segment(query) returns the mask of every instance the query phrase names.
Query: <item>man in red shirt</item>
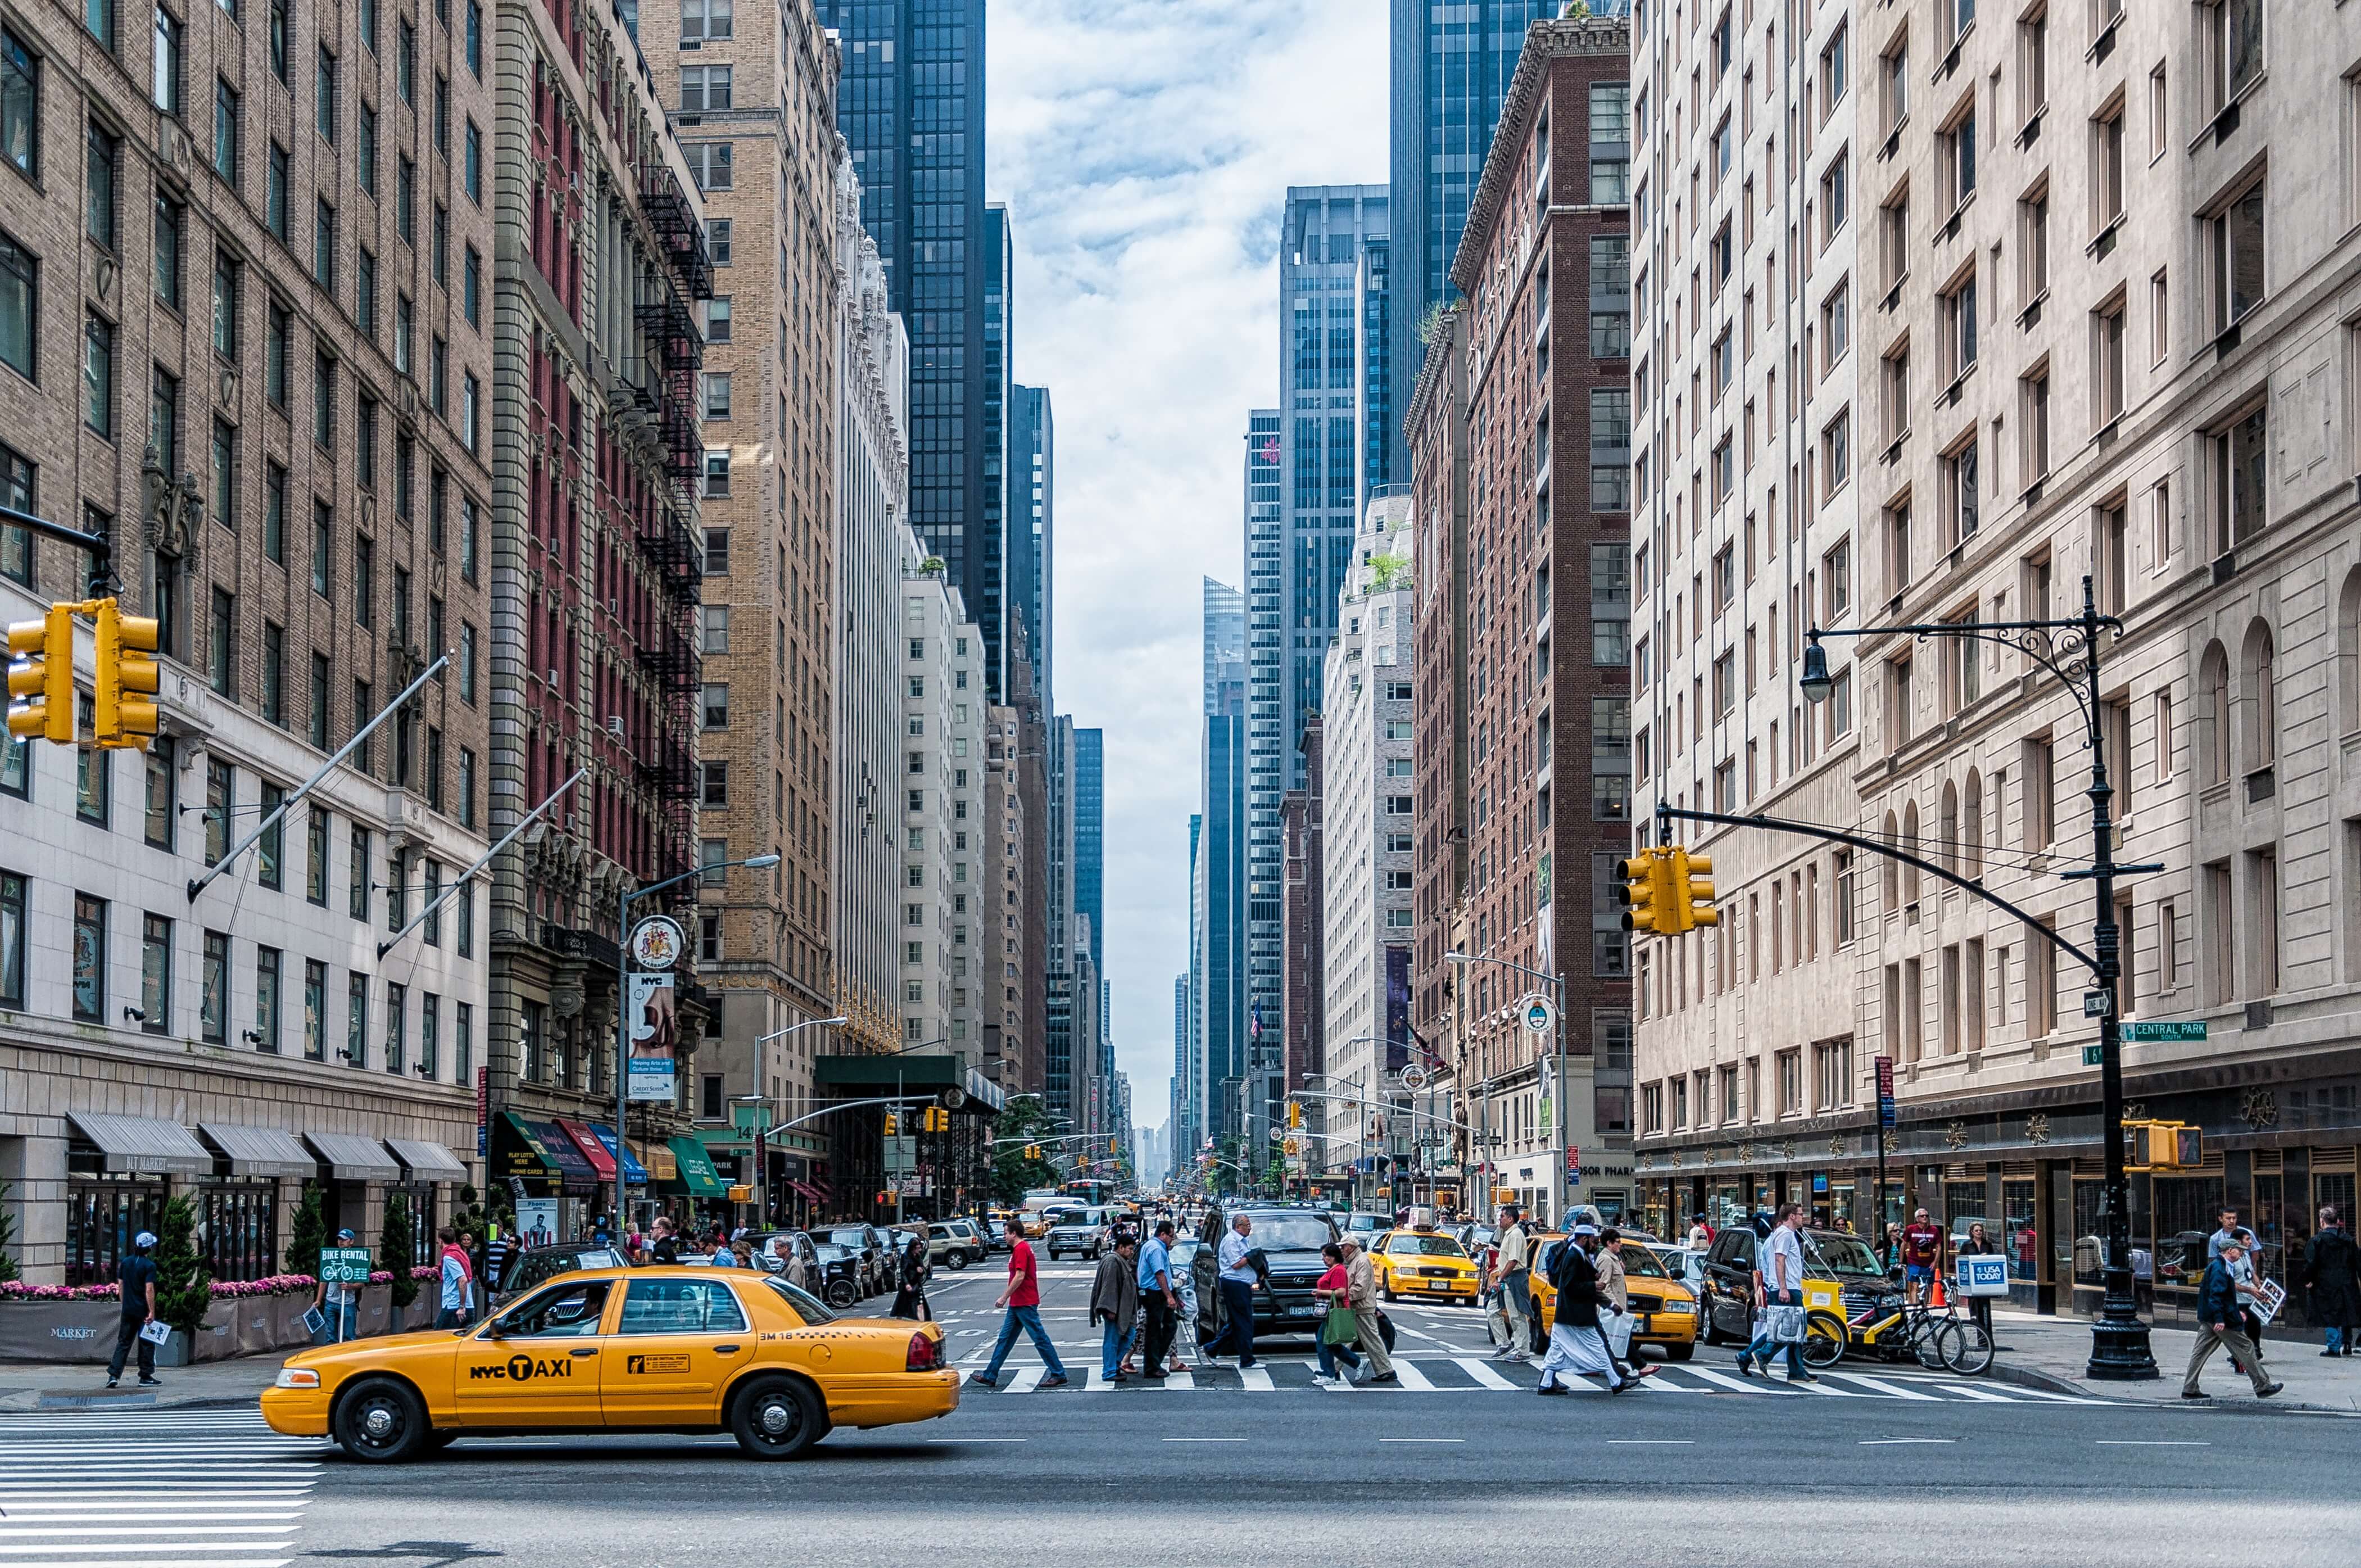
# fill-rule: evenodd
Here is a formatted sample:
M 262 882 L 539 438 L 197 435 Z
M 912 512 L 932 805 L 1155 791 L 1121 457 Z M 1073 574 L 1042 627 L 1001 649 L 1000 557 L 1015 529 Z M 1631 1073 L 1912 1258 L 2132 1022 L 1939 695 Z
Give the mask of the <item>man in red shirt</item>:
M 1946 1240 L 1943 1231 L 1930 1222 L 1927 1211 L 1922 1207 L 1916 1210 L 1912 1223 L 1902 1230 L 1902 1250 L 1909 1298 L 1914 1302 L 1918 1301 L 1933 1280 L 1939 1266 Z
M 1007 1286 L 995 1304 L 1005 1310 L 994 1352 L 985 1370 L 971 1375 L 971 1382 L 988 1387 L 996 1387 L 1002 1365 L 1021 1328 L 1028 1333 L 1049 1371 L 1039 1387 L 1053 1387 L 1066 1385 L 1069 1379 L 1040 1317 L 1038 1277 L 1033 1250 L 1014 1223 L 1009 1228 L 1010 1247 Z

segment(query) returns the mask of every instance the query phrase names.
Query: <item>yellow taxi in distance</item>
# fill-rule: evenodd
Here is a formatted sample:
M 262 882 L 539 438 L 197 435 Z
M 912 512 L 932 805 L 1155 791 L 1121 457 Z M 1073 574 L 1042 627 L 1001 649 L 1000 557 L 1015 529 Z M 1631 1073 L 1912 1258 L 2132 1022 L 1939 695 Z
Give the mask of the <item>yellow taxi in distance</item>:
M 354 1459 L 384 1463 L 406 1461 L 465 1435 L 589 1431 L 731 1431 L 745 1453 L 763 1460 L 797 1457 L 834 1427 L 874 1428 L 949 1416 L 958 1406 L 960 1374 L 947 1365 L 938 1324 L 841 1317 L 816 1298 L 777 1277 L 735 1267 L 597 1268 L 560 1275 L 484 1322 L 463 1330 L 413 1332 L 306 1350 L 289 1358 L 260 1406 L 268 1425 L 283 1435 L 332 1436 Z
M 1369 1243 L 1377 1286 L 1388 1302 L 1408 1296 L 1416 1299 L 1438 1299 L 1473 1302 L 1479 1291 L 1476 1266 L 1456 1240 L 1442 1233 L 1422 1229 L 1400 1229 L 1381 1234 Z
M 1660 1347 L 1670 1361 L 1687 1361 L 1693 1357 L 1699 1330 L 1698 1304 L 1689 1287 L 1671 1275 L 1659 1256 L 1644 1245 L 1626 1241 L 1619 1254 L 1627 1279 L 1627 1306 L 1635 1318 L 1631 1344 L 1634 1360 L 1639 1347 L 1649 1343 Z M 1554 1324 L 1554 1290 L 1544 1269 L 1553 1246 L 1567 1238 L 1558 1233 L 1540 1233 L 1531 1238 L 1529 1255 L 1531 1292 L 1540 1328 L 1544 1335 Z

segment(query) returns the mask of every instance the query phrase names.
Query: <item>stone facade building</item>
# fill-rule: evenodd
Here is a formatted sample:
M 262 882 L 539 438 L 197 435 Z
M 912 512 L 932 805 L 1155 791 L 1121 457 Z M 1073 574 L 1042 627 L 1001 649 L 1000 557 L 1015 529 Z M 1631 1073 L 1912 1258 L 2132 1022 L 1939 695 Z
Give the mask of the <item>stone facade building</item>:
M 1686 828 L 1714 856 L 1721 926 L 1642 953 L 1638 1147 L 1646 1212 L 1737 1212 L 1787 1198 L 1861 1232 L 1922 1204 L 1956 1231 L 1979 1219 L 2008 1237 L 2021 1299 L 2046 1310 L 2088 1310 L 2097 1299 L 2100 1098 L 2082 969 L 2037 926 L 2095 951 L 2086 801 L 2096 731 L 2123 861 L 2163 868 L 2117 883 L 2125 1017 L 2202 1025 L 2206 1037 L 2125 1047 L 2126 1099 L 2203 1131 L 2202 1167 L 2132 1179 L 2133 1245 L 2152 1256 L 2158 1311 L 2181 1310 L 2185 1242 L 2226 1201 L 2248 1215 L 2278 1275 L 2319 1203 L 2353 1201 L 2361 943 L 2361 509 L 2356 509 L 2356 252 L 2361 164 L 2352 127 L 2361 18 L 2331 9 L 2232 5 L 2092 8 L 1994 25 L 1831 4 L 1792 38 L 1776 12 L 1682 32 L 1659 14 L 1638 46 L 1640 398 L 1639 815 L 1658 802 L 1827 824 L 1906 850 L 2008 900 L 2029 922 L 1918 868 L 1794 835 Z M 2085 580 L 2106 616 L 2095 714 L 2019 642 L 1878 631 L 1879 627 L 2079 615 Z M 1867 631 L 1825 643 L 1834 690 L 1809 705 L 1797 682 L 1809 628 Z M 1878 1203 L 1877 1058 L 1893 1059 L 1898 1115 Z
M 208 5 L 181 16 L 18 8 L 0 18 L 6 115 L 0 225 L 0 501 L 109 540 L 122 609 L 159 621 L 159 735 L 144 753 L 0 745 L 0 1159 L 26 1278 L 41 1284 L 109 1281 L 122 1243 L 179 1193 L 198 1200 L 201 1245 L 218 1278 L 257 1278 L 281 1266 L 302 1181 L 320 1180 L 332 1219 L 375 1241 L 393 1191 L 431 1222 L 474 1175 L 474 1076 L 487 1045 L 485 900 L 470 884 L 407 932 L 486 844 L 490 346 L 489 69 L 484 12 L 465 0 L 438 11 L 289 15 L 273 29 Z M 36 620 L 50 602 L 85 598 L 90 565 L 78 552 L 0 526 L 0 620 Z M 453 664 L 281 815 L 302 784 L 445 650 Z M 70 652 L 86 692 L 93 657 L 86 622 Z
M 1434 528 L 1418 521 L 1420 560 L 1440 568 L 1436 598 L 1420 583 L 1421 641 L 1463 665 L 1421 666 L 1413 677 L 1421 719 L 1455 773 L 1464 747 L 1464 865 L 1439 817 L 1420 841 L 1422 947 L 1433 965 L 1455 948 L 1469 957 L 1454 978 L 1428 969 L 1428 988 L 1455 981 L 1444 1042 L 1473 1154 L 1490 1158 L 1496 1182 L 1554 1217 L 1573 1201 L 1614 1212 L 1627 1201 L 1627 948 L 1607 898 L 1609 862 L 1629 844 L 1631 763 L 1627 670 L 1629 459 L 1628 310 L 1629 25 L 1617 19 L 1537 21 L 1529 31 L 1451 273 L 1466 303 L 1444 329 L 1463 366 L 1443 368 L 1432 346 L 1410 418 L 1420 496 L 1444 509 Z M 1563 1001 L 1554 1030 L 1531 1030 L 1519 1003 L 1534 995 Z M 1582 1155 L 1578 1183 L 1559 1162 L 1569 1147 Z M 1466 432 L 1447 429 L 1463 396 Z M 1465 460 L 1465 510 L 1454 493 Z

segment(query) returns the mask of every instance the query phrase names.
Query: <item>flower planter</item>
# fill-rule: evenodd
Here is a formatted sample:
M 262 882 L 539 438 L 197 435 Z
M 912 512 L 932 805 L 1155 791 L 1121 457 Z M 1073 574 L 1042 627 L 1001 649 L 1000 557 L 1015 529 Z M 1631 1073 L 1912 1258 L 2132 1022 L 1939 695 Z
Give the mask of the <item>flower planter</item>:
M 104 1300 L 17 1301 L 0 1303 L 0 1360 L 58 1363 L 104 1363 L 112 1354 L 120 1314 L 116 1301 Z
M 392 1317 L 390 1285 L 371 1283 L 361 1287 L 356 1320 L 356 1337 L 369 1337 L 388 1333 Z

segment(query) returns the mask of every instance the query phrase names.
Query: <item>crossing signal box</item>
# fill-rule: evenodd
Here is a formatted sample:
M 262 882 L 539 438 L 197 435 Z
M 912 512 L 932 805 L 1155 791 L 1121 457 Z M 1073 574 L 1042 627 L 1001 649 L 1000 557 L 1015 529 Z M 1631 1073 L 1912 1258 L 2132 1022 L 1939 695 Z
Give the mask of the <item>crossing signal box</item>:
M 2131 1170 L 2169 1170 L 2194 1169 L 2204 1163 L 2202 1129 L 2185 1123 L 2148 1120 L 2124 1122 L 2125 1167 Z
M 1616 868 L 1622 883 L 1615 891 L 1615 901 L 1626 908 L 1621 919 L 1622 929 L 1634 932 L 1673 934 L 1679 928 L 1672 923 L 1675 904 L 1669 882 L 1670 865 L 1664 850 L 1646 848 L 1631 858 L 1617 861 Z
M 99 747 L 110 749 L 144 749 L 158 731 L 159 713 L 153 696 L 159 689 L 159 668 L 153 655 L 159 645 L 159 623 L 157 619 L 122 614 L 115 598 L 100 601 L 96 613 L 94 701 L 94 735 Z
M 72 662 L 74 605 L 52 605 L 42 620 L 11 623 L 7 628 L 9 709 L 8 732 L 15 738 L 72 745 L 78 737 Z

